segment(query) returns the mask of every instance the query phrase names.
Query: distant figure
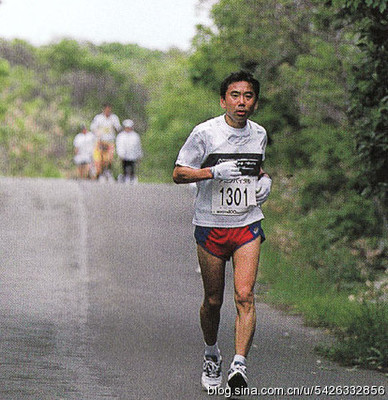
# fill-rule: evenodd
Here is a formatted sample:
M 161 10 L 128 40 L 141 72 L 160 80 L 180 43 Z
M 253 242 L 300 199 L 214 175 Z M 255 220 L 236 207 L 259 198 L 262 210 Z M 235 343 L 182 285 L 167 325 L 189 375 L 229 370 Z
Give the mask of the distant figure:
M 112 108 L 110 104 L 104 104 L 102 113 L 95 116 L 91 124 L 91 131 L 97 136 L 97 143 L 93 155 L 96 178 L 100 178 L 101 177 L 110 180 L 114 180 L 111 172 L 111 168 L 114 156 L 115 140 L 116 133 L 120 131 L 121 127 L 119 119 L 116 115 L 112 113 Z
M 133 183 L 131 184 L 137 183 L 136 172 L 135 168 L 137 163 L 143 156 L 142 148 L 139 134 L 133 130 L 134 124 L 132 120 L 128 119 L 123 121 L 124 130 L 118 134 L 116 141 L 116 145 L 117 153 L 122 162 L 123 173 L 120 180 L 123 182 Z
M 84 124 L 82 127 L 82 132 L 78 133 L 75 137 L 73 142 L 75 155 L 74 158 L 74 162 L 77 166 L 78 174 L 78 178 L 85 179 L 89 178 L 90 168 L 93 156 L 93 151 L 95 144 L 96 139 L 94 134 L 88 130 Z

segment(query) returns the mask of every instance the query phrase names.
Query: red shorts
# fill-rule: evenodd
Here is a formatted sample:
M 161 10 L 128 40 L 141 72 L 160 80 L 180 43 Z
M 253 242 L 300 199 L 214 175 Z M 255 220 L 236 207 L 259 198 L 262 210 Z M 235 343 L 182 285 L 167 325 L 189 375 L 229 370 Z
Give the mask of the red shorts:
M 234 228 L 215 228 L 196 226 L 194 235 L 197 243 L 199 245 L 211 254 L 226 261 L 228 261 L 234 252 L 239 248 L 260 236 L 262 243 L 265 239 L 265 235 L 261 227 L 261 222 L 258 221 L 244 227 Z

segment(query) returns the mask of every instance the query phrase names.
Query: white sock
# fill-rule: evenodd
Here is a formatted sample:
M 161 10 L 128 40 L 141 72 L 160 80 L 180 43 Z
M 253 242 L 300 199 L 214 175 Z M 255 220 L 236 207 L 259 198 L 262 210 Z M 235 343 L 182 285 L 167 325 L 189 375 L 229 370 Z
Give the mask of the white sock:
M 232 365 L 233 364 L 236 362 L 239 362 L 245 365 L 247 364 L 247 360 L 246 357 L 245 357 L 241 355 L 235 355 L 233 359 Z
M 218 347 L 218 343 L 216 342 L 215 344 L 210 346 L 205 343 L 205 356 L 213 356 L 217 358 L 218 360 L 220 357 L 220 351 Z

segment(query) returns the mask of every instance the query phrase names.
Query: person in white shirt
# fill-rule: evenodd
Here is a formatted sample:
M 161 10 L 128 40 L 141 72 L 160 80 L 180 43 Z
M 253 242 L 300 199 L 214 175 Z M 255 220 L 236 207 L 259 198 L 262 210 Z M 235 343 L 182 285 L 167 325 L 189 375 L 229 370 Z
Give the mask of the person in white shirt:
M 178 184 L 196 182 L 198 188 L 193 219 L 198 258 L 204 287 L 204 298 L 200 311 L 200 321 L 205 344 L 205 350 L 201 382 L 203 388 L 208 391 L 219 387 L 222 382 L 222 359 L 217 341 L 224 290 L 226 261 L 232 258 L 234 270 L 234 296 L 237 312 L 235 327 L 235 355 L 228 371 L 227 384 L 233 394 L 238 395 L 238 391 L 247 386 L 247 375 L 246 360 L 252 342 L 256 324 L 256 318 L 254 289 L 258 268 L 261 243 L 266 239 L 260 222 L 264 217 L 260 205 L 267 200 L 271 187 L 271 179 L 262 169 L 261 165 L 265 157 L 267 134 L 263 127 L 248 119 L 258 107 L 260 84 L 250 73 L 239 71 L 230 75 L 222 82 L 220 90 L 220 104 L 226 113 L 196 126 L 179 152 L 173 173 L 173 181 Z
M 122 176 L 122 182 L 136 183 L 137 180 L 135 167 L 137 162 L 143 157 L 143 154 L 140 137 L 138 133 L 133 130 L 134 122 L 129 119 L 125 119 L 123 123 L 124 130 L 117 135 L 116 142 L 116 151 L 118 155 L 122 162 L 123 173 Z
M 95 144 L 96 139 L 94 134 L 88 130 L 84 124 L 82 127 L 82 132 L 78 133 L 75 137 L 73 141 L 74 151 L 74 162 L 77 166 L 78 174 L 78 178 L 85 179 L 89 177 L 90 167 L 92 161 L 93 155 L 93 151 Z
M 111 171 L 111 168 L 114 156 L 115 142 L 116 133 L 120 131 L 121 127 L 119 119 L 116 115 L 112 113 L 112 108 L 110 104 L 104 104 L 102 113 L 95 116 L 91 124 L 91 131 L 96 135 L 97 139 L 96 147 L 95 147 L 93 155 L 96 177 L 104 176 L 108 179 L 113 179 Z

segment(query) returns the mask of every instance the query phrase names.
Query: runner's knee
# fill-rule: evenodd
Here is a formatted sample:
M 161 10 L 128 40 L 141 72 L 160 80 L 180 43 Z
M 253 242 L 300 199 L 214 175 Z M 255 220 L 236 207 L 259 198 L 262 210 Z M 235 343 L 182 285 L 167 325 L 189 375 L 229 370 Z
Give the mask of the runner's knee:
M 223 299 L 221 296 L 215 295 L 211 295 L 213 296 L 206 296 L 204 302 L 204 307 L 212 311 L 219 311 L 223 303 Z
M 238 306 L 245 307 L 249 307 L 253 305 L 254 303 L 254 294 L 251 288 L 247 287 L 248 288 L 243 288 L 235 292 L 235 301 L 237 305 Z

